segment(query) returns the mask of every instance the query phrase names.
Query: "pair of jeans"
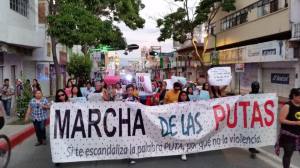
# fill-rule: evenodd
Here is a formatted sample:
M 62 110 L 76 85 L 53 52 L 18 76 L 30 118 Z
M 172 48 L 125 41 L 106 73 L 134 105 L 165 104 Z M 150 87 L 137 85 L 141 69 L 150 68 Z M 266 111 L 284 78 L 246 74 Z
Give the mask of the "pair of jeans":
M 284 150 L 284 153 L 282 161 L 283 165 L 283 168 L 290 168 L 290 164 L 292 156 L 295 150 L 295 144 L 291 143 L 287 144 L 284 144 L 282 145 Z
M 10 116 L 11 106 L 12 99 L 8 99 L 6 100 L 2 100 L 5 111 L 7 116 Z
M 44 143 L 42 142 L 46 140 L 46 120 L 39 121 L 35 120 L 33 122 L 36 134 L 37 139 L 39 143 Z

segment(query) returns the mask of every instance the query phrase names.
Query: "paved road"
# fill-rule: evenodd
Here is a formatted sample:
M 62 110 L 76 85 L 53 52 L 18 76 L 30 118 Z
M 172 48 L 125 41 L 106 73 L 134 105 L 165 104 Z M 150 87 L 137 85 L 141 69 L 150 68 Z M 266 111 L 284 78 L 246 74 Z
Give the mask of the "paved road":
M 60 167 L 65 168 L 90 168 L 94 167 L 109 168 L 123 168 L 132 167 L 157 168 L 161 167 L 166 168 L 213 168 L 217 167 L 224 168 L 272 168 L 272 166 L 259 159 L 251 159 L 248 152 L 244 150 L 238 149 L 229 149 L 227 150 L 206 152 L 192 155 L 188 155 L 188 161 L 181 161 L 179 156 L 168 157 L 152 158 L 137 160 L 137 163 L 133 165 L 128 164 L 127 160 L 107 161 L 87 162 L 75 163 L 71 163 L 61 164 Z M 36 140 L 35 136 L 31 136 L 31 137 L 18 146 L 13 150 L 12 156 L 9 168 L 16 168 L 20 167 L 27 168 L 48 168 L 55 167 L 51 160 L 49 141 L 47 146 L 34 147 Z

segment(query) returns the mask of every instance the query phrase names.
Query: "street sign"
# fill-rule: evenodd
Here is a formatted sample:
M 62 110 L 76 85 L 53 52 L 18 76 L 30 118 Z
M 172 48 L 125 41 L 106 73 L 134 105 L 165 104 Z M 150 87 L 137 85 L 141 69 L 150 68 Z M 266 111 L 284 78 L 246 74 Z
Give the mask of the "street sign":
M 241 63 L 237 64 L 235 64 L 235 72 L 244 72 L 245 70 L 245 64 Z

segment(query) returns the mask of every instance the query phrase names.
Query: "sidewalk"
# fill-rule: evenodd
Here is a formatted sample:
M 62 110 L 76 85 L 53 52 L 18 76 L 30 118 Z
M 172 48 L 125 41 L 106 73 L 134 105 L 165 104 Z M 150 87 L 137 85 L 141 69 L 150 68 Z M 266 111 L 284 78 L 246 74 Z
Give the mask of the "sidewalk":
M 257 149 L 261 152 L 257 155 L 259 159 L 259 155 L 263 156 L 261 157 L 266 157 L 271 160 L 279 164 L 282 164 L 283 150 L 281 147 L 280 156 L 277 156 L 274 151 L 274 146 L 267 146 L 265 147 L 264 147 Z M 300 156 L 299 152 L 294 152 L 291 163 L 291 168 L 300 168 Z
M 12 122 L 19 120 L 15 117 L 10 117 L 12 118 L 6 118 L 6 122 L 5 126 L 1 129 L 0 134 L 5 134 L 10 139 L 11 147 L 13 148 L 21 143 L 31 136 L 35 133 L 35 130 L 33 124 L 30 122 L 26 124 L 22 125 L 12 125 Z M 46 123 L 47 126 L 49 123 L 49 119 Z
M 34 134 L 35 131 L 33 125 L 30 123 L 23 125 L 12 125 L 17 119 L 18 121 L 17 117 L 13 117 L 14 116 L 7 118 L 6 116 L 5 119 L 5 126 L 1 129 L 0 134 L 5 134 L 10 139 L 11 147 L 13 148 L 24 141 L 25 140 L 29 137 Z

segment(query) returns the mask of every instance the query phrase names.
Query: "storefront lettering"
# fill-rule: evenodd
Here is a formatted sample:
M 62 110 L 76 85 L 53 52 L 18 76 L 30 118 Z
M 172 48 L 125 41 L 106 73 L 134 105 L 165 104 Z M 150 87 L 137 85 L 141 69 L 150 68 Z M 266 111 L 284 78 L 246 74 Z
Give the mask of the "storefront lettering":
M 289 84 L 289 74 L 282 74 L 276 73 L 272 73 L 271 76 L 271 83 L 284 84 Z

